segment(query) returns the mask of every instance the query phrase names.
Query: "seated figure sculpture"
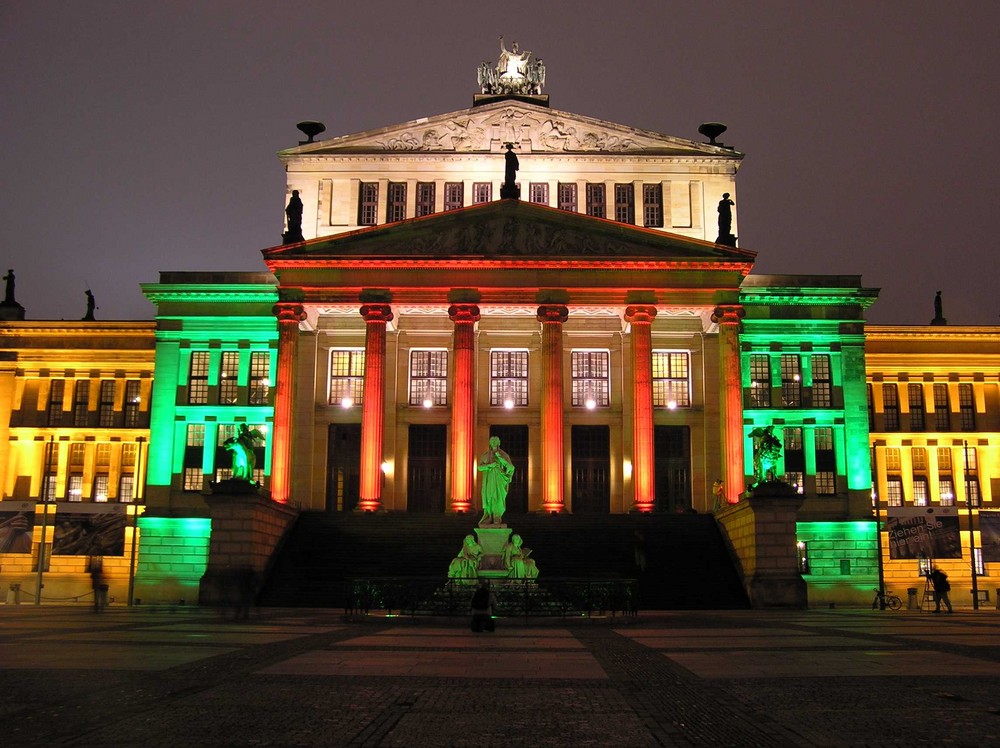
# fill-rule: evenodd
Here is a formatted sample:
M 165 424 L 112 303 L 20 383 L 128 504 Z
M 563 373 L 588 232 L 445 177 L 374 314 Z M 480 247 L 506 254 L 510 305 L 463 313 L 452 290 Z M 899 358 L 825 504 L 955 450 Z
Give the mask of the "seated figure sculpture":
M 462 547 L 456 557 L 451 561 L 448 571 L 448 577 L 461 584 L 473 585 L 477 583 L 479 566 L 483 555 L 483 550 L 473 535 L 469 534 L 464 539 Z
M 534 560 L 529 558 L 532 550 L 522 546 L 523 541 L 520 535 L 512 534 L 508 542 L 503 547 L 503 561 L 508 573 L 508 578 L 533 580 L 538 577 L 538 569 Z

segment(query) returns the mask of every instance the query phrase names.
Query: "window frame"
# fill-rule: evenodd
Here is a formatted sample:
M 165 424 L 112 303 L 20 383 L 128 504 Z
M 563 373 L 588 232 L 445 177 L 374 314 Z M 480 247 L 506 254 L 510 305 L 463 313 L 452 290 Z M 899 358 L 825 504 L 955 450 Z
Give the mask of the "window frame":
M 567 183 L 557 183 L 557 205 L 558 209 L 571 212 L 577 212 L 578 206 L 578 185 L 574 182 Z
M 407 182 L 395 182 L 389 181 L 387 185 L 386 216 L 386 223 L 395 223 L 406 219 Z
M 349 397 L 351 401 L 351 406 L 363 404 L 365 361 L 365 348 L 330 348 L 328 355 L 327 402 L 330 405 L 344 405 L 344 398 Z M 345 373 L 335 373 L 335 361 L 346 354 L 346 366 L 338 366 L 338 370 Z M 339 383 L 343 383 L 343 387 L 335 386 Z
M 587 183 L 585 190 L 585 207 L 586 215 L 599 218 L 605 219 L 607 215 L 607 206 L 606 185 L 603 183 Z
M 635 192 L 633 183 L 616 183 L 614 186 L 614 201 L 615 218 L 616 222 L 635 225 Z
M 571 350 L 570 355 L 571 367 L 571 406 L 587 408 L 588 394 L 594 401 L 594 408 L 610 408 L 611 373 L 609 349 L 580 348 Z
M 448 406 L 448 350 L 444 348 L 414 348 L 409 350 L 408 373 L 408 401 L 410 406 L 439 407 Z
M 512 403 L 511 408 L 520 408 L 529 406 L 528 392 L 529 378 L 529 349 L 499 348 L 490 350 L 490 407 L 505 407 L 508 396 Z
M 208 382 L 210 363 L 210 351 L 204 350 L 192 350 L 190 356 L 187 389 L 187 403 L 193 405 L 203 405 L 208 404 L 209 387 Z
M 430 182 L 416 182 L 415 217 L 424 217 L 435 213 L 436 183 L 432 181 Z
M 373 226 L 377 224 L 378 206 L 378 198 L 379 182 L 366 182 L 362 181 L 359 185 L 358 204 L 358 226 Z
M 239 385 L 240 351 L 227 350 L 221 352 L 220 359 L 218 397 L 218 404 L 223 405 L 237 405 L 239 400 Z
M 661 183 L 647 183 L 642 185 L 643 191 L 643 227 L 660 228 L 664 227 L 664 218 L 663 191 Z
M 691 395 L 691 377 L 690 352 L 685 350 L 667 349 L 653 349 L 652 354 L 651 370 L 653 401 L 653 407 L 671 409 L 670 402 L 674 403 L 673 408 L 692 408 Z M 674 364 L 682 360 L 683 375 L 677 375 Z

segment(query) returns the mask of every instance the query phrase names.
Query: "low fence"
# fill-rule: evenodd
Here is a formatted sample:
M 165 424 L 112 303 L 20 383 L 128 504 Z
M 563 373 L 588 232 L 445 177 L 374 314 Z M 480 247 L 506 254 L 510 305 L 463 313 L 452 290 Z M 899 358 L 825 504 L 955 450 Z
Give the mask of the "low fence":
M 608 615 L 635 616 L 638 611 L 638 583 L 631 579 L 598 580 L 592 579 L 547 579 L 543 581 L 505 578 L 489 580 L 497 602 L 493 613 L 506 617 L 558 617 Z M 469 614 L 471 598 L 477 584 L 475 579 L 409 578 L 374 578 L 346 580 L 344 590 L 345 614 L 367 614 L 377 610 L 387 614 L 461 616 Z

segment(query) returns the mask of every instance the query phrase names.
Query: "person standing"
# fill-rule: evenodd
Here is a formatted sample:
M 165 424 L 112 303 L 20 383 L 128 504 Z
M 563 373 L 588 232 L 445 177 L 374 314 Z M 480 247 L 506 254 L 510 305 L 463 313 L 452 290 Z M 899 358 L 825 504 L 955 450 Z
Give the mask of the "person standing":
M 496 602 L 495 596 L 490 587 L 489 581 L 483 580 L 473 595 L 470 606 L 472 614 L 471 630 L 478 633 L 482 631 L 493 632 L 496 627 L 492 617 L 493 607 Z
M 936 606 L 934 612 L 940 612 L 942 601 L 945 605 L 948 613 L 952 613 L 953 609 L 950 601 L 949 594 L 951 587 L 946 574 L 938 568 L 935 567 L 929 577 L 933 587 L 933 595 Z

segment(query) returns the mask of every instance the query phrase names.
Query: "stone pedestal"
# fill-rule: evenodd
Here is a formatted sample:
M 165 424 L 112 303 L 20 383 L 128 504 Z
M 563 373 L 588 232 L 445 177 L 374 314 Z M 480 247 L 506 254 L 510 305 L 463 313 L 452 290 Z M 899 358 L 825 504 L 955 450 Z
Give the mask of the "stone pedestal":
M 478 543 L 482 548 L 484 553 L 479 566 L 479 577 L 489 579 L 506 577 L 508 573 L 503 561 L 503 549 L 510 537 L 512 529 L 504 525 L 489 527 L 477 527 L 475 531 Z

